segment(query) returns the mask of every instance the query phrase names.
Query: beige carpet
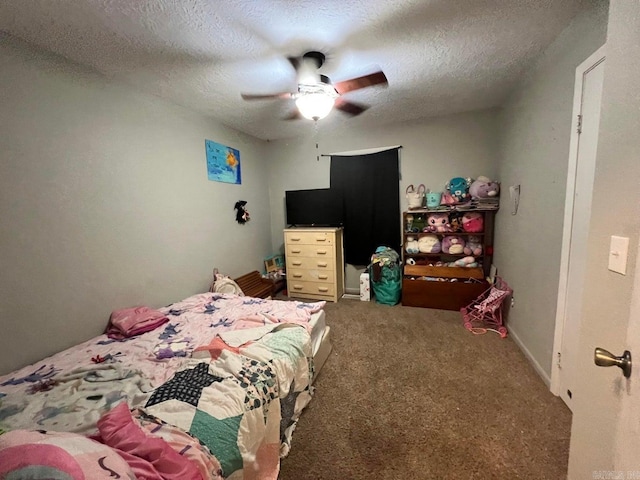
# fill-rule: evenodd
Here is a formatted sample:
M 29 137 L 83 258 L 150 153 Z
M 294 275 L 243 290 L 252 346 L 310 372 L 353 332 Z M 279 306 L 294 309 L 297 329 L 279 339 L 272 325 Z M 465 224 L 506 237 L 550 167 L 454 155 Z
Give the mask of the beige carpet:
M 571 417 L 569 410 L 558 397 L 553 396 L 511 339 L 502 339 L 496 334 L 474 335 L 463 328 L 460 313 L 410 307 L 388 306 L 354 300 L 342 300 L 337 304 L 327 304 L 327 323 L 332 327 L 333 351 L 316 381 L 316 395 L 302 415 L 293 437 L 291 453 L 282 462 L 280 479 L 285 480 L 328 479 L 439 479 L 566 479 Z

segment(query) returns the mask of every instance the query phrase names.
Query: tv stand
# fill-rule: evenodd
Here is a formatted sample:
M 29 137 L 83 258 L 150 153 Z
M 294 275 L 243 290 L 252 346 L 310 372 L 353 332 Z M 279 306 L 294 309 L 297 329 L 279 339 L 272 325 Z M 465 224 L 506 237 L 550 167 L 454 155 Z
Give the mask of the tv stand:
M 291 227 L 284 230 L 287 287 L 288 297 L 322 300 L 337 302 L 344 294 L 344 277 L 345 273 L 343 249 L 343 229 L 338 227 Z

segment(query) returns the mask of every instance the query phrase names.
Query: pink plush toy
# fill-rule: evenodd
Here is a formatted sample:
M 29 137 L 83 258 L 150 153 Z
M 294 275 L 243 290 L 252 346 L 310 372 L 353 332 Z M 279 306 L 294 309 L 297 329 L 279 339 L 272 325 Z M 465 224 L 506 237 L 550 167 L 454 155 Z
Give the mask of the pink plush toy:
M 424 229 L 431 232 L 449 232 L 450 230 L 449 217 L 448 213 L 432 213 L 428 215 L 427 222 L 427 227 Z
M 444 237 L 442 241 L 442 252 L 452 254 L 462 254 L 464 250 L 465 244 L 464 239 L 460 236 L 453 235 L 449 235 Z
M 484 218 L 482 213 L 472 211 L 468 211 L 463 214 L 462 221 L 462 227 L 465 232 L 476 233 L 484 231 Z

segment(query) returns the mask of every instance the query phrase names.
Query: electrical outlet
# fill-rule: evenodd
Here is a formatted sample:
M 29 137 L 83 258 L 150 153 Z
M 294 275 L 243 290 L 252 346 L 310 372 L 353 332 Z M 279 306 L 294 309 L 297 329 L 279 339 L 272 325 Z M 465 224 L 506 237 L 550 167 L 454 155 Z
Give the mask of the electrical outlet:
M 515 297 L 512 296 L 511 299 L 511 308 L 514 308 L 515 306 Z

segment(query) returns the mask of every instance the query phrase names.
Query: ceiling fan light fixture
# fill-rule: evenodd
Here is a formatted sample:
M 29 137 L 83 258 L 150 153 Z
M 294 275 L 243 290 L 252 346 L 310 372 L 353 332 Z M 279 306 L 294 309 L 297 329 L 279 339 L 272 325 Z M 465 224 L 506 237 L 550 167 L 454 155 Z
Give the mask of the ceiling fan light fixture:
M 314 93 L 309 93 L 298 96 L 295 102 L 300 114 L 305 118 L 316 121 L 325 118 L 331 111 L 335 102 L 335 97 L 328 95 L 323 92 L 316 92 Z

